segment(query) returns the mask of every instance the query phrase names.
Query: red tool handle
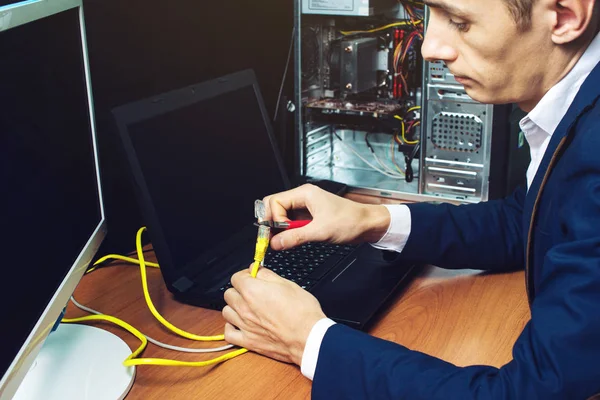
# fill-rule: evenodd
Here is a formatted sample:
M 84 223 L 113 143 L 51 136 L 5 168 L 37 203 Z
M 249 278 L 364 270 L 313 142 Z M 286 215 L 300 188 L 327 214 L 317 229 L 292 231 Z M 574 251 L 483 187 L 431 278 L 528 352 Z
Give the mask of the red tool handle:
M 286 229 L 291 229 L 300 228 L 305 226 L 311 222 L 313 221 L 311 220 L 297 220 L 293 221 L 288 221 L 289 225 Z

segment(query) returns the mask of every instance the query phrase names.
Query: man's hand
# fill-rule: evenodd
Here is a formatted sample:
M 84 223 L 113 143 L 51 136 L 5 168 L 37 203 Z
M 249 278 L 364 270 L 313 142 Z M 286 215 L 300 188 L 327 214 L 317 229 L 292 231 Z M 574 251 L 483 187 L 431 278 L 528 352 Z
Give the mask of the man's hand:
M 292 210 L 307 210 L 313 218 L 312 222 L 301 228 L 287 230 L 274 235 L 271 241 L 271 247 L 275 250 L 289 249 L 307 242 L 330 242 L 338 244 L 344 243 L 377 242 L 386 232 L 390 223 L 390 215 L 387 209 L 381 205 L 370 205 L 358 203 L 335 195 L 325 191 L 313 185 L 307 184 L 300 187 L 265 197 L 263 201 L 265 205 L 266 219 L 276 221 L 289 221 L 288 213 Z
M 261 267 L 255 279 L 251 277 L 249 270 L 243 270 L 233 275 L 231 281 L 233 288 L 228 289 L 224 296 L 227 303 L 222 312 L 223 316 L 227 322 L 225 328 L 225 340 L 231 343 L 281 361 L 300 365 L 306 341 L 314 324 L 325 316 L 316 298 L 292 282 L 284 279 L 267 269 Z

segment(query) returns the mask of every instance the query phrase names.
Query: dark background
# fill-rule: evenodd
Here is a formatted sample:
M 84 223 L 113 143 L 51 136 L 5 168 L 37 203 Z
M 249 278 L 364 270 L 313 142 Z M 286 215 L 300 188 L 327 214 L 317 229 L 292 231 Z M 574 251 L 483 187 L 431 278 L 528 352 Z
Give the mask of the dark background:
M 151 0 L 84 0 L 87 39 L 100 155 L 100 164 L 108 226 L 108 235 L 98 255 L 129 252 L 135 249 L 135 233 L 143 223 L 131 185 L 124 153 L 110 112 L 114 107 L 134 101 L 248 68 L 254 69 L 269 113 L 273 115 L 288 53 L 293 24 L 293 0 L 264 0 L 260 2 L 234 1 L 200 2 L 196 0 L 181 0 L 170 2 Z M 293 65 L 290 65 L 283 94 L 291 97 L 293 90 Z M 274 127 L 280 143 L 283 133 L 278 122 Z M 285 166 L 292 169 L 293 161 L 287 156 Z M 289 139 L 284 154 L 291 154 Z

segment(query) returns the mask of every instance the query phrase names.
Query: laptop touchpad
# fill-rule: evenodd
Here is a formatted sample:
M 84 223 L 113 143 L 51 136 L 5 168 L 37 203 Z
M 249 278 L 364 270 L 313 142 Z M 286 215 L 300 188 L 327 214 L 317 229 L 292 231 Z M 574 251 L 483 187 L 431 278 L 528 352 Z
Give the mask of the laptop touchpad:
M 366 321 L 394 290 L 413 266 L 396 261 L 396 257 L 392 257 L 393 262 L 387 260 L 388 256 L 381 251 L 368 245 L 360 247 L 356 253 L 347 258 L 335 268 L 314 288 L 313 293 L 319 300 L 325 313 L 332 319 L 352 325 L 354 321 Z

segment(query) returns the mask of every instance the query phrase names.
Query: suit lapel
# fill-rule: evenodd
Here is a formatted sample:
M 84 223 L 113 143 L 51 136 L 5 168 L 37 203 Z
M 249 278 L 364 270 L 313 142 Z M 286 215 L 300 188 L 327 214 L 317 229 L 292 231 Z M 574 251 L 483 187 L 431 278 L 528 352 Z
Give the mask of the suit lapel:
M 533 268 L 533 246 L 534 237 L 533 233 L 539 204 L 545 184 L 549 178 L 554 167 L 567 147 L 570 141 L 568 136 L 575 134 L 575 126 L 577 121 L 585 112 L 593 107 L 600 94 L 600 63 L 598 63 L 584 82 L 570 107 L 553 134 L 549 144 L 526 196 L 523 213 L 523 232 L 528 232 L 525 241 L 526 257 L 525 262 L 526 282 L 527 292 L 530 304 L 532 303 L 535 295 Z

